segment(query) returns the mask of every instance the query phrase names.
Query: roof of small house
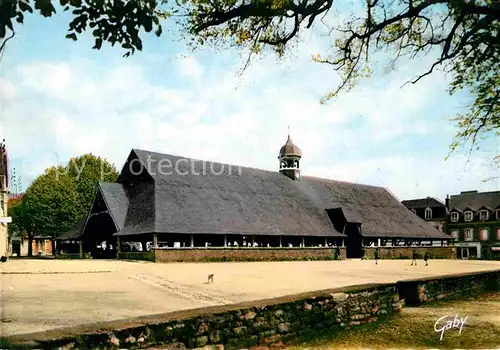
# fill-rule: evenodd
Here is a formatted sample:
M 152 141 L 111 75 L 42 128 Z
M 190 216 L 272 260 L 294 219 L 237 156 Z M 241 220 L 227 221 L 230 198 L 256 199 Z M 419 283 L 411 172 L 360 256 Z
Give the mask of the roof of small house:
M 458 195 L 450 195 L 450 208 L 454 208 L 463 211 L 468 208 L 474 211 L 476 211 L 484 207 L 495 209 L 500 207 L 500 191 L 483 192 L 471 191 L 463 192 Z
M 405 206 L 409 209 L 419 209 L 437 207 L 445 207 L 445 204 L 439 200 L 433 197 L 427 197 L 425 198 L 416 199 L 408 200 L 403 200 L 402 203 Z
M 343 233 L 335 228 L 327 212 L 328 209 L 340 209 L 346 222 L 361 223 L 362 234 L 368 237 L 435 238 L 444 239 L 448 237 L 409 211 L 386 188 L 304 176 L 300 181 L 294 181 L 278 172 L 198 160 L 134 149 L 128 158 L 128 162 L 138 160 L 153 180 L 128 187 L 124 174 L 126 163 L 117 184 L 101 183 L 100 188 L 118 229 L 117 235 L 133 235 L 147 233 L 229 234 L 324 236 L 344 237 Z

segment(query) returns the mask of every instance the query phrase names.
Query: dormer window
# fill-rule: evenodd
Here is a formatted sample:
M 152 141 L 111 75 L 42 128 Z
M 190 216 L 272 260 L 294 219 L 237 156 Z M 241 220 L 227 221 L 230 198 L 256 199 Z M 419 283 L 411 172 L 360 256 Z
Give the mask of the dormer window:
M 426 208 L 425 211 L 425 219 L 427 220 L 432 219 L 432 210 L 430 208 Z
M 451 216 L 450 218 L 452 222 L 458 222 L 459 218 L 459 213 L 457 212 L 453 212 L 452 211 Z
M 489 214 L 488 210 L 481 210 L 480 213 L 480 220 L 488 220 L 489 216 Z
M 473 217 L 473 212 L 471 211 L 468 211 L 464 212 L 464 220 L 467 221 L 472 221 Z

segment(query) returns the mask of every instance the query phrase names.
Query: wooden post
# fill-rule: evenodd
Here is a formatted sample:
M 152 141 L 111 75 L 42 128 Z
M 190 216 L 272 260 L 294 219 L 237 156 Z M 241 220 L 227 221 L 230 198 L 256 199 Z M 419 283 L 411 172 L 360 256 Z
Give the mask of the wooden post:
M 329 246 L 328 245 L 327 237 L 325 237 L 325 247 Z
M 253 238 L 255 238 L 253 234 L 252 237 L 251 247 L 253 248 L 255 243 L 255 239 Z
M 156 250 L 158 247 L 158 236 L 159 235 L 155 234 L 153 236 L 153 245 Z
M 302 247 L 305 247 L 305 239 L 306 238 L 302 237 Z
M 190 247 L 193 248 L 194 246 L 194 240 L 193 235 L 190 235 Z
M 279 239 L 279 247 L 282 247 L 282 238 L 280 234 Z
M 79 243 L 79 254 L 80 258 L 83 258 L 83 240 L 80 240 Z
M 344 238 L 342 238 L 341 241 L 341 247 L 344 248 Z
M 227 235 L 224 235 L 224 247 L 227 247 Z
M 121 243 L 120 236 L 118 236 L 117 239 L 117 253 L 121 253 Z
M 379 237 L 377 244 L 378 247 L 382 246 L 381 245 L 381 240 Z

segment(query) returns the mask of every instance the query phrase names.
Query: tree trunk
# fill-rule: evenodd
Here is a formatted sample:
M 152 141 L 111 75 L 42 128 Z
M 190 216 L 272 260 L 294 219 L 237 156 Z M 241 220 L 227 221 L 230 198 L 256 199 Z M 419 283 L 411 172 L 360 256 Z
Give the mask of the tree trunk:
M 28 257 L 32 257 L 33 255 L 33 249 L 32 245 L 33 241 L 33 233 L 28 233 Z

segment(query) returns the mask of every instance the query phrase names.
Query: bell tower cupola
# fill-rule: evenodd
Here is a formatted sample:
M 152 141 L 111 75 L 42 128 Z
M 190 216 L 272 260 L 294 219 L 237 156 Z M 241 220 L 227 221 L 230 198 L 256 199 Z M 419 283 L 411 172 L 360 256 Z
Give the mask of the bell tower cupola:
M 288 132 L 288 137 L 286 142 L 280 149 L 278 158 L 280 166 L 279 168 L 279 172 L 293 180 L 300 180 L 300 168 L 299 163 L 302 156 L 302 153 L 299 147 L 294 144 L 290 136 L 290 132 Z

